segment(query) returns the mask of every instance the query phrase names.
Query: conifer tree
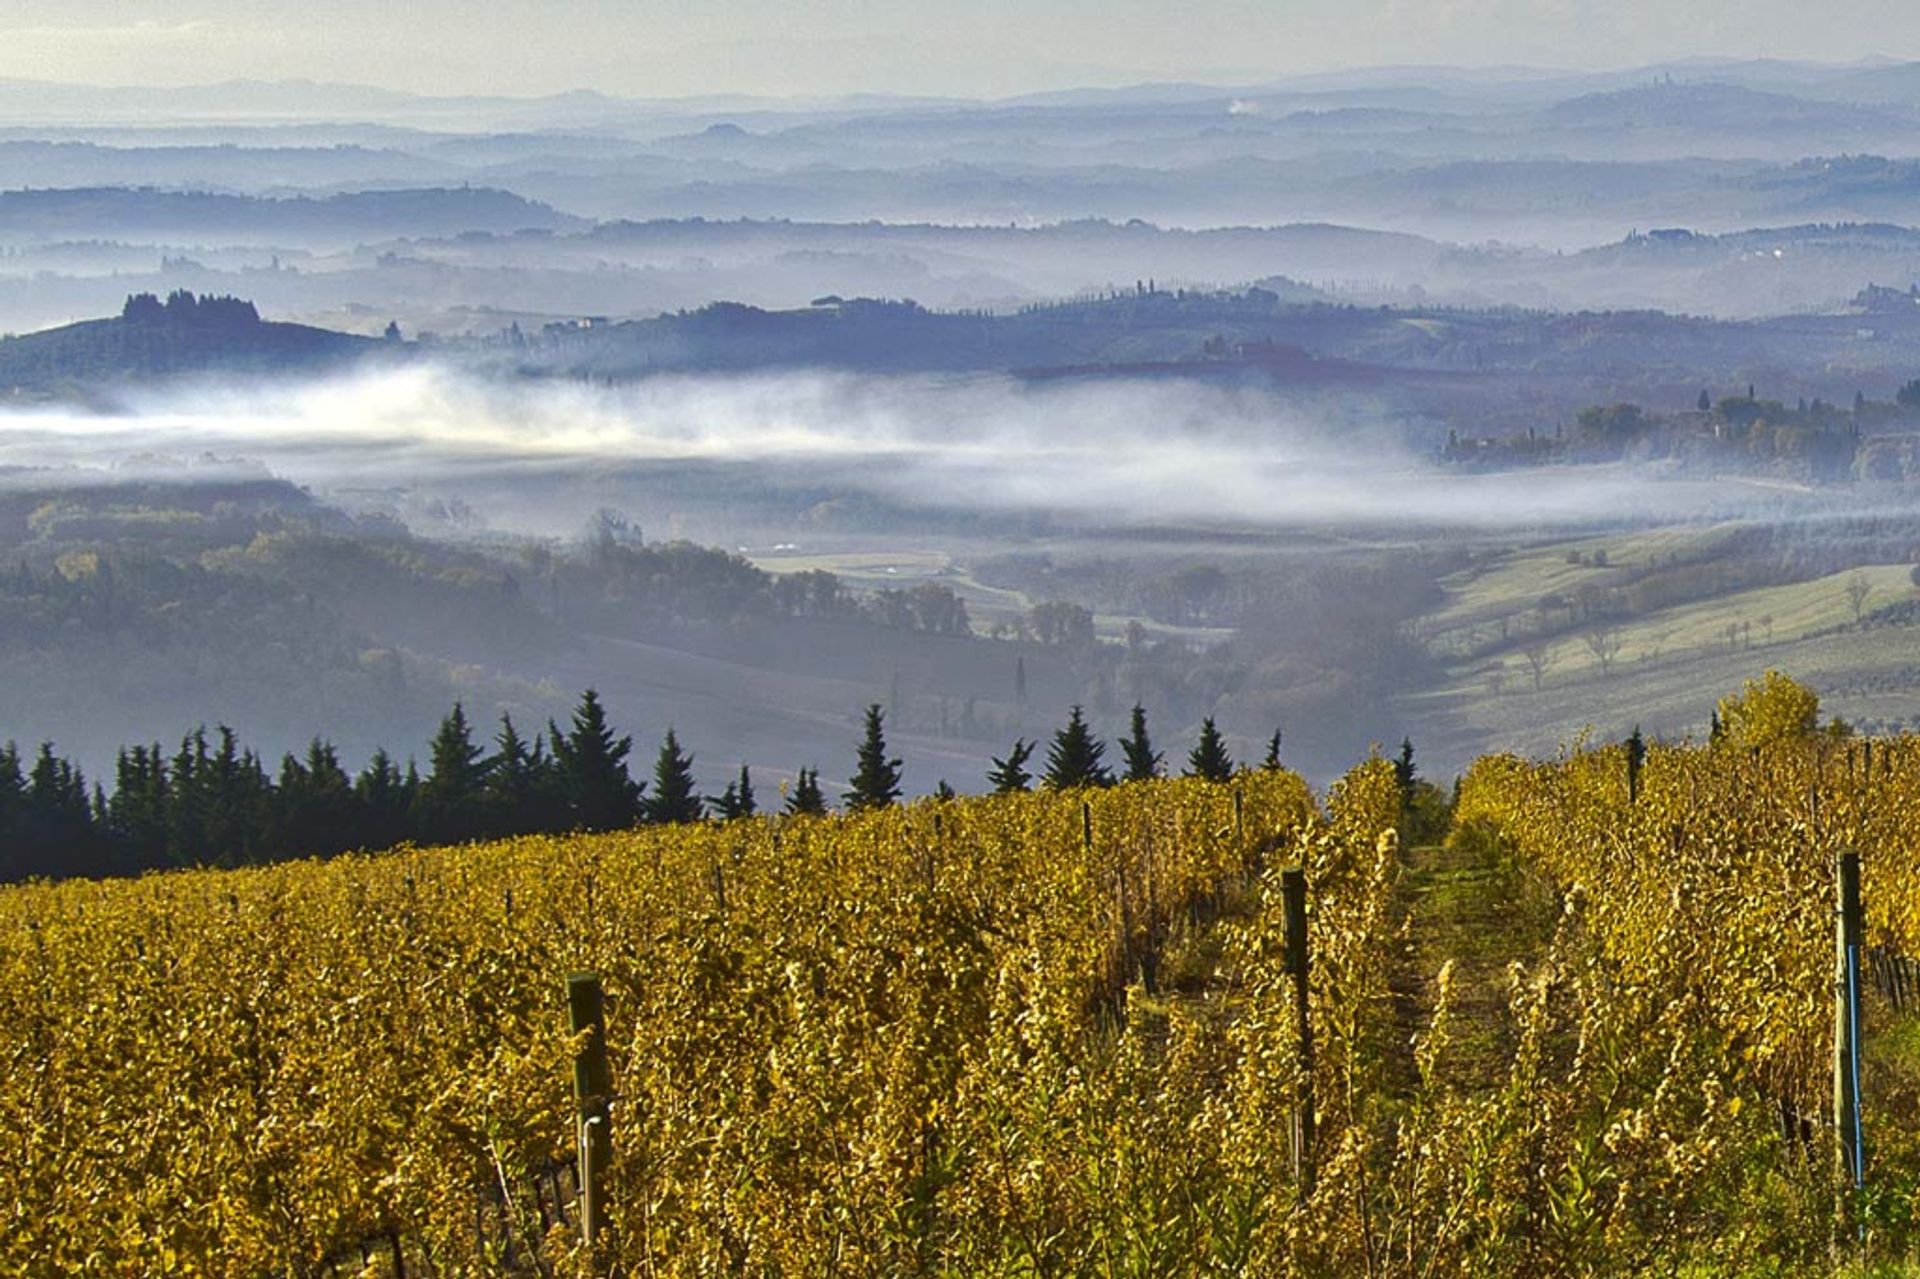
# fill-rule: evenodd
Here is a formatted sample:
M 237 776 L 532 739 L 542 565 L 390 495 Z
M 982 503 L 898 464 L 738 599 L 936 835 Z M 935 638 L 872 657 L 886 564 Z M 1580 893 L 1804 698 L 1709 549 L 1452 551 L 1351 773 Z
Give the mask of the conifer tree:
M 631 737 L 614 738 L 595 690 L 587 689 L 573 715 L 571 733 L 564 735 L 549 721 L 549 735 L 570 808 L 571 827 L 588 832 L 622 829 L 633 825 L 639 815 L 643 786 L 631 781 L 624 761 L 631 750 Z
M 561 792 L 560 780 L 542 738 L 537 733 L 531 742 L 521 736 L 509 713 L 503 715 L 495 741 L 496 748 L 485 786 L 489 833 L 503 835 L 553 832 L 565 827 L 566 798 Z
M 1280 753 L 1283 735 L 1280 729 L 1276 728 L 1268 742 L 1262 766 L 1265 771 L 1280 771 L 1282 767 Z
M 1006 757 L 993 758 L 991 768 L 986 775 L 996 794 L 1005 794 L 1029 791 L 1032 775 L 1025 766 L 1037 744 L 1017 737 Z
M 130 871 L 165 865 L 167 848 L 169 788 L 164 758 L 157 744 L 151 747 L 139 746 L 117 753 L 115 787 L 107 808 L 105 827 Z
M 1147 731 L 1147 717 L 1143 706 L 1136 704 L 1131 711 L 1130 733 L 1120 743 L 1125 764 L 1124 781 L 1148 780 L 1160 776 L 1163 759 L 1161 754 L 1153 750 Z
M 404 841 L 410 836 L 409 819 L 413 799 L 407 780 L 387 751 L 380 747 L 354 782 L 354 793 L 359 819 L 357 845 L 367 849 L 387 849 Z
M 483 788 L 491 766 L 482 748 L 475 743 L 462 705 L 457 700 L 451 712 L 442 721 L 430 748 L 430 771 L 419 793 L 420 816 L 419 827 L 423 837 L 432 842 L 451 843 L 473 839 L 484 832 L 485 821 Z
M 954 789 L 943 777 L 937 783 L 934 793 L 934 798 L 941 801 L 950 801 L 957 798 L 957 793 Z
M 1061 790 L 1091 786 L 1103 787 L 1113 784 L 1113 777 L 1102 761 L 1106 744 L 1094 738 L 1084 718 L 1082 707 L 1076 705 L 1071 708 L 1068 723 L 1055 733 L 1050 745 L 1044 781 L 1048 789 Z
M 849 813 L 888 807 L 901 795 L 901 759 L 888 757 L 883 729 L 884 713 L 880 704 L 874 702 L 865 711 L 863 740 L 857 751 L 857 767 L 843 800 Z
M 1626 756 L 1630 802 L 1637 802 L 1641 774 L 1647 754 L 1647 747 L 1640 727 L 1637 723 L 1626 742 Z
M 828 811 L 819 784 L 817 768 L 810 769 L 803 767 L 798 772 L 795 785 L 786 800 L 786 812 L 791 815 L 822 816 Z
M 1393 764 L 1396 780 L 1402 795 L 1403 803 L 1410 802 L 1418 776 L 1418 770 L 1414 760 L 1414 749 L 1409 736 L 1403 739 L 1400 752 Z
M 276 815 L 274 843 L 270 856 L 338 853 L 356 847 L 362 840 L 360 814 L 351 779 L 343 772 L 333 746 L 316 738 L 310 742 L 304 761 L 287 754 L 283 759 L 274 799 Z
M 92 814 L 84 775 L 71 762 L 54 754 L 51 743 L 44 743 L 27 775 L 24 796 L 25 860 L 24 875 L 64 876 L 89 873 L 94 849 Z
M 26 783 L 21 768 L 17 745 L 10 741 L 0 747 L 0 882 L 24 876 L 24 868 L 15 864 L 25 856 L 25 835 L 24 826 Z
M 1189 755 L 1186 776 L 1224 783 L 1231 778 L 1235 765 L 1227 750 L 1213 718 L 1209 716 L 1204 718 L 1199 739 Z
M 707 801 L 715 816 L 723 822 L 753 815 L 757 811 L 748 767 L 743 763 L 738 779 L 728 783 L 721 795 Z
M 670 727 L 657 754 L 654 774 L 653 795 L 643 803 L 646 820 L 661 824 L 690 822 L 699 819 L 703 804 L 697 793 L 691 769 L 692 757 L 681 752 L 674 730 Z

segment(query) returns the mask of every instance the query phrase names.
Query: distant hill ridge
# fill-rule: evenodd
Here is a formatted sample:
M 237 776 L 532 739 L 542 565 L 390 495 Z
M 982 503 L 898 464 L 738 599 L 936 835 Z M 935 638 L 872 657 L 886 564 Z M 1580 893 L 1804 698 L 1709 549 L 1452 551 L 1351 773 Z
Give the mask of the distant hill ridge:
M 93 234 L 188 233 L 319 234 L 337 238 L 391 239 L 406 236 L 585 228 L 589 223 L 513 193 L 488 187 L 420 187 L 279 198 L 200 191 L 173 191 L 144 187 L 103 186 L 0 191 L 0 237 L 71 236 L 77 224 Z
M 0 340 L 0 395 L 46 394 L 185 374 L 311 371 L 366 355 L 386 345 L 374 340 L 310 326 L 261 320 L 253 302 L 229 296 L 202 296 L 180 289 L 163 300 L 148 292 L 129 296 L 119 317 L 93 320 Z

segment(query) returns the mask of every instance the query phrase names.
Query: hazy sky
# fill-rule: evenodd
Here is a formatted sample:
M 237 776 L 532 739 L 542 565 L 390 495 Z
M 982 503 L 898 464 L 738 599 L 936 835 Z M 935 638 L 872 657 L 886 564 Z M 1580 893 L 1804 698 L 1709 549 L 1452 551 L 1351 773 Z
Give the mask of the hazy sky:
M 0 0 L 0 76 L 116 84 L 182 84 L 237 78 L 314 78 L 437 92 L 548 93 L 582 86 L 642 97 L 706 93 L 831 94 L 869 91 L 983 95 L 1172 78 L 1241 82 L 1292 72 L 1381 64 L 1503 64 L 1595 68 L 1707 55 L 1849 60 L 1873 56 L 1920 58 L 1920 4 L 1906 0 L 1607 0 L 855 0 Z

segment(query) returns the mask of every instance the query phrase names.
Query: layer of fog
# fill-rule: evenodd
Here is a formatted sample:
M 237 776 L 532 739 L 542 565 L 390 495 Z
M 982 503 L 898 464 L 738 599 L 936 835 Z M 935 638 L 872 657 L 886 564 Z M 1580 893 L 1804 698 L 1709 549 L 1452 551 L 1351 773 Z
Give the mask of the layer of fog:
M 468 499 L 494 527 L 548 535 L 576 532 L 597 503 L 675 500 L 675 475 L 700 475 L 705 495 L 787 490 L 935 512 L 1042 513 L 1074 523 L 1266 526 L 1415 526 L 1494 529 L 1691 518 L 1775 509 L 1793 495 L 1710 481 L 1656 480 L 1642 469 L 1589 467 L 1481 474 L 1446 468 L 1361 399 L 1285 402 L 1272 394 L 1183 380 L 1022 383 L 1002 378 L 880 378 L 818 374 L 661 377 L 623 386 L 488 380 L 441 367 L 418 366 L 301 383 L 204 386 L 152 396 L 111 414 L 49 409 L 0 414 L 0 466 L 108 468 L 125 478 L 193 477 L 195 458 L 245 458 L 319 492 L 421 489 Z M 44 472 L 14 482 L 45 483 Z

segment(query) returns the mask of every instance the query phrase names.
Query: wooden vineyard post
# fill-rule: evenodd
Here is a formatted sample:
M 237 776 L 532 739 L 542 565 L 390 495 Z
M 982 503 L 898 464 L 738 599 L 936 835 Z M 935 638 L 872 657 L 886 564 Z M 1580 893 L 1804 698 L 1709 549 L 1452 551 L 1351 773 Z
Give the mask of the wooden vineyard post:
M 1286 966 L 1293 983 L 1300 1077 L 1291 1133 L 1291 1149 L 1295 1178 L 1303 1193 L 1311 1188 L 1313 1176 L 1312 1148 L 1314 1140 L 1313 1047 L 1308 998 L 1309 953 L 1306 912 L 1306 882 L 1303 868 L 1290 868 L 1281 872 L 1286 931 Z
M 1858 852 L 1848 850 L 1840 854 L 1837 867 L 1837 906 L 1834 1059 L 1834 1101 L 1838 1203 L 1835 1230 L 1843 1232 L 1864 1184 L 1864 1147 L 1861 1129 L 1860 1050 L 1862 1031 L 1861 1002 L 1861 968 L 1863 916 Z
M 597 973 L 575 973 L 568 977 L 568 1001 L 573 1033 L 590 1032 L 574 1058 L 574 1089 L 577 1113 L 577 1149 L 580 1193 L 579 1212 L 583 1240 L 592 1253 L 602 1253 L 608 1240 L 607 1213 L 607 1178 L 612 1156 L 611 1110 L 612 1082 L 606 1042 L 603 989 Z

